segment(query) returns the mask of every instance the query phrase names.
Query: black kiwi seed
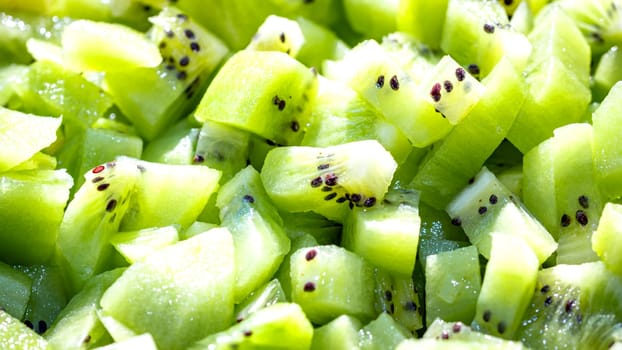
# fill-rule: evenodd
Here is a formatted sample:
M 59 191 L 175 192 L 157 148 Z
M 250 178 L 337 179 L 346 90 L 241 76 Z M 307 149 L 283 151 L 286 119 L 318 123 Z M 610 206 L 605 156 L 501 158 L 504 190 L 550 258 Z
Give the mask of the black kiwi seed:
M 41 334 L 45 333 L 47 329 L 47 323 L 43 320 L 39 320 L 38 323 L 38 333 Z
M 251 330 L 244 330 L 243 333 L 244 336 L 247 337 L 251 336 L 253 334 Z
M 332 174 L 327 174 L 329 175 L 326 175 L 324 180 L 326 185 L 329 186 L 333 186 L 337 185 L 337 181 L 338 177 L 336 175 Z
M 352 201 L 350 201 L 348 205 L 349 209 L 351 209 L 352 210 L 354 206 L 354 205 Z
M 475 75 L 479 75 L 480 73 L 480 69 L 478 65 L 474 64 L 469 64 L 467 68 L 470 74 Z
M 485 310 L 487 311 L 484 311 L 483 315 L 483 319 L 485 322 L 489 322 L 491 318 L 491 311 L 489 310 Z
M 504 0 L 504 4 L 508 6 L 513 4 L 513 0 Z
M 550 306 L 552 304 L 553 300 L 551 296 L 549 296 L 545 299 L 544 304 L 544 306 Z
M 578 221 L 580 225 L 585 226 L 588 224 L 588 218 L 587 216 L 583 210 L 577 210 L 575 214 L 575 217 L 577 221 Z
M 34 329 L 34 326 L 30 320 L 25 320 L 24 323 L 28 328 L 33 329 Z
M 390 306 L 390 313 L 393 314 L 395 313 L 395 307 L 394 303 L 391 303 Z
M 281 100 L 279 96 L 277 95 L 275 95 L 272 100 L 272 103 L 277 106 L 278 106 Z
M 561 217 L 560 223 L 562 227 L 566 227 L 570 225 L 571 221 L 571 219 L 569 215 L 565 214 L 564 213 Z
M 430 91 L 430 95 L 435 102 L 439 102 L 441 98 L 441 87 L 440 83 L 435 83 L 431 89 Z
M 316 168 L 319 170 L 324 170 L 328 168 L 329 166 L 329 164 L 321 164 Z
M 385 299 L 389 302 L 391 302 L 393 298 L 392 292 L 390 290 L 386 290 L 385 293 Z
M 170 30 L 166 30 L 165 33 L 165 35 L 169 38 L 173 38 L 174 36 L 174 32 Z
M 185 80 L 187 77 L 187 73 L 184 71 L 179 71 L 176 76 L 178 80 Z
M 314 0 L 303 0 L 303 3 L 306 4 L 310 4 L 314 2 Z
M 283 111 L 286 105 L 286 104 L 285 100 L 280 100 L 278 104 L 278 107 L 279 111 Z
M 370 197 L 366 199 L 363 204 L 366 207 L 372 207 L 376 202 L 376 198 L 374 197 Z
M 204 157 L 201 155 L 198 154 L 194 156 L 193 161 L 193 162 L 197 163 L 201 163 L 205 161 Z
M 490 33 L 490 34 L 494 33 L 495 29 L 494 25 L 492 25 L 487 23 L 485 24 L 484 24 L 483 28 L 486 33 Z
M 195 37 L 195 35 L 193 31 L 189 29 L 185 29 L 184 32 L 185 36 L 189 39 L 194 39 Z
M 94 178 L 91 181 L 94 183 L 100 182 L 100 181 L 104 180 L 104 177 L 99 176 Z
M 378 88 L 382 88 L 384 85 L 384 79 L 385 79 L 384 75 L 380 75 L 377 79 L 376 83 L 376 87 Z
M 303 290 L 306 292 L 313 292 L 316 288 L 315 284 L 312 282 L 308 282 L 304 284 Z
M 161 43 L 160 41 L 159 48 L 162 49 L 166 48 L 167 45 L 166 42 L 162 41 Z
M 323 186 L 325 187 L 322 187 L 321 191 L 326 192 L 331 192 L 332 190 L 332 188 L 328 186 Z
M 337 193 L 333 192 L 329 194 L 324 197 L 324 200 L 330 200 L 334 199 L 337 195 Z
M 500 322 L 499 322 L 497 326 L 497 331 L 500 333 L 498 334 L 503 334 L 505 332 L 506 328 L 506 323 L 502 321 Z
M 286 40 L 285 33 L 283 32 L 281 32 L 279 36 L 280 41 L 283 43 L 285 43 L 285 38 Z
M 455 226 L 461 226 L 462 222 L 460 218 L 458 217 L 456 217 L 451 219 L 451 224 Z
M 585 208 L 586 210 L 589 206 L 588 196 L 582 195 L 578 197 L 578 201 L 581 207 Z
M 198 43 L 194 42 L 193 41 L 190 45 L 191 50 L 194 52 L 198 52 L 200 51 L 200 47 Z
M 91 335 L 89 334 L 87 335 L 86 335 L 84 339 L 82 341 L 83 344 L 86 344 L 90 342 L 91 340 Z
M 254 197 L 251 195 L 247 194 L 243 196 L 243 200 L 246 202 L 250 203 L 254 203 L 255 201 Z
M 299 131 L 299 123 L 295 120 L 290 123 L 290 127 L 292 131 L 297 132 Z
M 489 198 L 489 203 L 494 205 L 495 204 L 498 202 L 498 197 L 494 194 L 492 194 Z
M 390 85 L 391 89 L 395 90 L 395 91 L 399 90 L 399 83 L 398 79 L 396 75 L 393 75 L 390 80 Z
M 113 211 L 115 208 L 117 204 L 117 200 L 113 199 L 111 199 L 107 204 L 105 210 L 109 212 Z
M 475 179 L 476 178 L 472 177 L 468 180 L 468 184 L 473 184 L 475 180 Z
M 312 187 L 319 187 L 322 183 L 323 182 L 321 177 L 317 177 L 310 181 L 311 188 Z
M 456 322 L 452 327 L 452 331 L 455 333 L 459 333 L 462 329 L 462 323 L 460 322 Z
M 445 340 L 449 339 L 449 333 L 445 330 L 444 329 L 441 333 L 441 339 Z
M 540 290 L 541 293 L 544 294 L 548 293 L 550 290 L 550 286 L 548 285 L 544 285 Z
M 97 189 L 98 191 L 102 191 L 106 190 L 109 186 L 109 184 L 107 183 L 103 183 L 99 185 L 98 184 Z
M 443 84 L 444 88 L 447 93 L 451 92 L 453 89 L 453 85 L 449 80 L 445 80 Z
M 310 261 L 314 259 L 317 255 L 317 250 L 313 249 L 311 249 L 306 253 L 305 258 L 308 261 Z
M 336 202 L 339 203 L 344 203 L 347 199 L 344 197 L 340 197 L 338 198 L 337 198 Z
M 478 208 L 478 213 L 481 215 L 485 214 L 487 211 L 487 207 L 483 206 L 482 206 Z
M 180 13 L 175 16 L 180 20 L 183 21 L 187 20 L 188 17 L 184 14 Z
M 413 312 L 417 310 L 417 306 L 415 302 L 413 301 L 407 301 L 403 306 L 404 310 Z
M 361 199 L 361 195 L 359 194 L 352 194 L 351 197 L 351 201 L 355 203 L 358 203 Z
M 458 81 L 462 81 L 465 79 L 466 75 L 466 73 L 464 69 L 460 67 L 456 69 L 455 74 Z
M 96 166 L 96 167 L 92 169 L 92 173 L 96 174 L 102 172 L 105 168 L 105 166 L 101 165 L 100 165 Z
M 166 65 L 165 68 L 168 70 L 172 70 L 176 68 L 174 66 L 169 64 L 170 65 Z
M 180 66 L 187 66 L 189 64 L 190 60 L 188 56 L 183 56 L 179 61 Z

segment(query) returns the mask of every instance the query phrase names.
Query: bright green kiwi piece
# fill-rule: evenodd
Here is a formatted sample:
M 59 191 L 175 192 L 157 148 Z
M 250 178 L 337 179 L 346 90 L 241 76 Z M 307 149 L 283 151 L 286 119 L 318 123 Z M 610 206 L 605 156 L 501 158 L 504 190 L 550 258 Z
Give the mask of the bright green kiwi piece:
M 130 264 L 143 259 L 153 252 L 176 243 L 179 239 L 179 234 L 177 226 L 169 226 L 150 228 L 133 231 L 115 233 L 110 239 L 110 243 Z
M 602 101 L 605 97 L 619 80 L 622 80 L 622 52 L 620 52 L 619 46 L 613 46 L 598 59 L 597 65 L 593 74 L 593 80 L 592 93 L 594 101 Z
M 449 0 L 440 0 L 435 2 L 431 2 L 423 0 L 400 0 L 397 15 L 397 30 L 411 35 L 419 41 L 433 49 L 440 49 L 441 37 Z
M 475 329 L 506 339 L 512 339 L 521 322 L 524 313 L 534 292 L 537 280 L 539 265 L 538 259 L 531 247 L 520 237 L 504 234 L 494 233 L 492 239 L 492 246 L 490 258 L 487 264 L 476 306 L 476 314 L 473 322 Z
M 300 305 L 309 319 L 315 324 L 323 325 L 342 314 L 354 316 L 361 320 L 370 321 L 374 316 L 374 279 L 372 267 L 361 257 L 338 246 L 328 245 L 330 246 L 318 246 L 298 249 L 290 258 L 291 300 Z
M 0 128 L 2 136 L 0 139 L 0 148 L 2 152 L 0 156 L 0 172 L 6 171 L 27 160 L 35 154 L 56 141 L 56 132 L 61 123 L 61 118 L 46 117 L 27 114 L 1 107 L 0 108 Z
M 622 195 L 622 188 L 619 181 L 622 177 L 622 165 L 616 156 L 622 148 L 622 141 L 615 135 L 618 135 L 619 115 L 619 101 L 622 97 L 622 83 L 616 83 L 609 91 L 607 95 L 600 105 L 593 114 L 592 118 L 593 132 L 593 153 L 594 171 L 597 179 L 598 185 L 606 199 L 610 200 L 618 197 Z
M 311 346 L 311 350 L 333 349 L 338 350 L 346 350 L 359 349 L 359 339 L 360 337 L 358 332 L 362 325 L 360 321 L 354 317 L 346 315 L 341 315 L 328 323 L 320 327 L 314 329 L 314 332 Z
M 309 234 L 304 233 L 291 239 L 290 251 L 286 254 L 278 270 L 275 275 L 278 279 L 283 290 L 288 300 L 291 300 L 291 296 L 292 282 L 290 275 L 291 267 L 291 256 L 298 250 L 302 248 L 311 247 L 316 246 L 320 244 L 313 236 Z
M 591 241 L 592 248 L 609 269 L 618 275 L 622 275 L 622 262 L 618 253 L 622 248 L 622 233 L 619 229 L 622 218 L 622 205 L 613 203 L 606 203 L 602 212 L 597 229 L 592 235 Z
M 403 326 L 396 322 L 394 318 L 387 313 L 380 313 L 376 319 L 371 321 L 359 331 L 360 340 L 359 343 L 361 350 L 370 350 L 393 349 L 404 340 L 412 337 L 412 334 Z
M 69 196 L 69 190 L 74 182 L 65 170 L 24 170 L 26 171 L 5 172 L 0 175 L 0 221 L 4 224 L 0 225 L 0 256 L 2 261 L 14 264 L 39 264 L 48 262 L 54 254 L 57 237 Z
M 300 350 L 309 349 L 312 341 L 313 333 L 313 327 L 300 306 L 294 303 L 276 303 L 252 314 L 246 319 L 224 331 L 213 334 L 189 347 L 189 350 L 211 349 L 222 350 L 234 348 L 247 349 L 285 349 Z
M 473 178 L 473 182 L 465 187 L 449 204 L 446 209 L 451 218 L 453 223 L 461 226 L 470 240 L 484 257 L 489 257 L 491 253 L 492 237 L 495 232 L 522 238 L 535 253 L 539 262 L 543 262 L 557 249 L 557 243 L 553 237 L 527 209 L 517 196 L 509 191 L 487 168 L 483 167 L 481 171 Z
M 57 240 L 58 260 L 66 275 L 71 294 L 79 291 L 86 281 L 96 274 L 106 270 L 106 261 L 113 250 L 108 241 L 112 234 L 117 232 L 121 222 L 130 205 L 130 199 L 136 187 L 140 175 L 140 171 L 136 163 L 128 160 L 120 160 L 99 165 L 84 174 L 85 181 L 68 205 L 63 218 Z M 83 254 L 86 248 L 91 254 Z
M 371 0 L 344 0 L 343 4 L 345 15 L 353 30 L 364 35 L 365 37 L 372 38 L 379 40 L 385 35 L 396 31 L 397 23 L 397 17 L 400 0 L 375 1 Z
M 103 315 L 112 317 L 137 334 L 148 332 L 152 334 L 159 348 L 182 349 L 210 334 L 225 329 L 233 320 L 234 253 L 232 235 L 226 228 L 217 228 L 160 250 L 133 264 L 106 290 L 100 302 Z
M 76 20 L 63 29 L 61 41 L 63 60 L 67 66 L 79 71 L 93 70 L 98 71 L 124 70 L 139 67 L 155 67 L 161 63 L 162 57 L 158 48 L 153 42 L 149 41 L 145 34 L 120 24 L 85 20 Z
M 265 308 L 280 302 L 287 302 L 288 298 L 283 289 L 279 280 L 275 278 L 255 290 L 242 302 L 235 307 L 235 321 L 238 323 L 246 319 L 253 314 Z
M 381 144 L 374 140 L 363 140 L 327 147 L 317 147 L 299 146 L 274 148 L 266 157 L 261 172 L 261 177 L 268 194 L 277 207 L 292 212 L 313 211 L 333 220 L 342 221 L 346 212 L 355 206 L 372 207 L 383 199 L 397 165 L 390 153 L 383 148 Z
M 347 249 L 364 258 L 373 265 L 398 275 L 411 276 L 415 265 L 421 220 L 418 213 L 419 195 L 417 191 L 405 189 L 389 190 L 381 205 L 368 209 L 356 208 L 351 211 L 344 223 L 341 245 Z
M 269 15 L 259 27 L 246 48 L 247 50 L 266 51 L 276 51 L 285 53 L 295 58 L 306 40 L 298 22 L 284 17 L 273 15 Z
M 426 289 L 426 325 L 430 325 L 438 318 L 447 321 L 460 321 L 468 325 L 475 315 L 475 307 L 481 287 L 481 281 L 479 259 L 479 254 L 475 246 L 468 246 L 427 256 L 425 265 Z
M 146 145 L 142 153 L 141 158 L 146 161 L 170 164 L 191 164 L 193 160 L 200 129 L 194 125 L 187 119 L 182 119 L 165 132 L 159 137 Z
M 247 166 L 221 187 L 217 196 L 216 205 L 220 210 L 220 220 L 222 225 L 228 228 L 232 233 L 235 246 L 235 277 L 234 298 L 237 303 L 243 300 L 254 290 L 268 281 L 277 270 L 290 248 L 290 241 L 283 229 L 282 222 L 277 210 L 268 196 L 261 181 L 259 173 L 251 166 Z
M 435 208 L 441 209 L 448 204 L 452 196 L 459 192 L 469 179 L 477 173 L 486 160 L 500 144 L 508 132 L 518 113 L 518 108 L 524 101 L 526 94 L 526 89 L 519 72 L 509 61 L 502 59 L 482 82 L 485 90 L 479 101 L 457 126 L 442 140 L 434 145 L 433 149 L 424 157 L 410 186 L 421 191 L 421 200 Z M 507 100 L 493 97 L 499 95 L 509 96 Z
M 213 120 L 245 130 L 280 144 L 291 145 L 299 144 L 309 118 L 310 106 L 317 89 L 317 71 L 309 68 L 283 52 L 242 50 L 233 55 L 219 71 L 205 93 L 195 113 L 195 117 L 200 121 Z M 250 85 L 254 89 L 247 89 Z M 240 75 L 246 78 L 239 79 Z

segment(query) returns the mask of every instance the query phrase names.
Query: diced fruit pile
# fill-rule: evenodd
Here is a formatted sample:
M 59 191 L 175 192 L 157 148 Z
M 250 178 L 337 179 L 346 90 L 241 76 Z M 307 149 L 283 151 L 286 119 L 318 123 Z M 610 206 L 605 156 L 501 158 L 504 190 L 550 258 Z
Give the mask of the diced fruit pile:
M 403 349 L 622 349 L 622 53 L 622 0 L 28 0 L 0 0 L 0 349 Z

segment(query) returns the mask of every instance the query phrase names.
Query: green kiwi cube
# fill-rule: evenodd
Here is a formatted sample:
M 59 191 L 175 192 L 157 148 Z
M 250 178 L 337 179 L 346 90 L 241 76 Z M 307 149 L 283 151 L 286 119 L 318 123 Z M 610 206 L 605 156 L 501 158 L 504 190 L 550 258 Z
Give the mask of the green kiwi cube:
M 138 67 L 154 67 L 160 64 L 162 60 L 158 47 L 152 42 L 147 39 L 146 35 L 124 25 L 86 20 L 76 20 L 63 29 L 61 42 L 64 64 L 78 71 L 94 70 L 99 71 L 122 70 Z
M 141 159 L 151 162 L 171 164 L 192 164 L 196 146 L 200 129 L 192 124 L 188 119 L 182 119 L 159 137 L 146 145 L 142 153 Z
M 159 348 L 182 349 L 211 333 L 225 329 L 232 321 L 233 313 L 234 259 L 233 238 L 226 228 L 217 228 L 162 249 L 133 264 L 106 290 L 100 302 L 104 316 L 111 316 L 138 334 L 148 332 L 152 334 Z
M 262 180 L 268 194 L 276 206 L 286 211 L 295 212 L 313 211 L 335 221 L 343 221 L 347 211 L 355 207 L 372 207 L 383 200 L 397 165 L 390 153 L 383 148 L 381 144 L 374 140 L 363 140 L 323 148 L 319 147 L 297 146 L 276 148 L 269 152 L 265 159 L 261 173 Z
M 371 139 L 376 139 L 389 151 L 398 164 L 403 164 L 412 147 L 407 137 L 394 125 L 388 122 L 370 105 L 345 83 L 320 76 L 317 95 L 313 103 L 310 124 L 301 143 L 303 146 L 326 147 L 356 141 Z
M 475 245 L 427 256 L 425 265 L 426 289 L 426 325 L 431 325 L 434 320 L 439 318 L 445 321 L 460 321 L 467 324 L 471 322 L 475 315 L 475 308 L 481 285 L 479 254 Z
M 291 255 L 299 249 L 303 248 L 316 246 L 320 244 L 312 235 L 308 234 L 302 234 L 298 236 L 291 239 L 290 251 L 286 254 L 278 270 L 275 275 L 276 275 L 283 290 L 288 300 L 291 300 L 291 293 L 292 283 L 290 275 L 291 265 Z M 323 243 L 326 244 L 331 244 L 329 243 Z
M 119 232 L 114 234 L 109 240 L 111 245 L 131 264 L 137 261 L 143 260 L 147 256 L 153 252 L 175 243 L 179 240 L 178 228 L 174 226 L 167 226 L 163 227 L 149 228 L 135 231 Z
M 61 118 L 45 117 L 27 114 L 1 107 L 0 108 L 0 131 L 2 135 L 0 139 L 0 148 L 2 151 L 0 155 L 0 171 L 6 171 L 27 160 L 44 148 L 52 144 L 57 138 L 56 133 L 61 123 Z
M 619 150 L 622 149 L 622 142 L 617 136 L 618 132 L 619 105 L 617 101 L 622 97 L 622 83 L 616 83 L 609 92 L 599 107 L 594 113 L 592 118 L 593 130 L 593 145 L 594 169 L 599 187 L 606 198 L 611 199 L 618 197 L 622 194 L 622 188 L 619 181 L 622 177 L 622 164 L 619 159 Z
M 387 34 L 396 31 L 396 20 L 398 12 L 399 0 L 373 1 L 375 0 L 344 0 L 343 3 L 345 17 L 350 24 L 353 30 L 370 38 L 378 39 Z
M 395 319 L 388 314 L 383 312 L 376 319 L 371 321 L 359 331 L 360 339 L 359 343 L 361 350 L 372 350 L 393 349 L 404 340 L 410 338 L 412 335 L 407 329 L 395 321 Z
M 0 175 L 0 220 L 2 224 L 0 228 L 0 254 L 1 260 L 8 263 L 27 264 L 39 264 L 48 262 L 53 256 L 65 207 L 69 198 L 69 190 L 73 184 L 73 180 L 65 170 L 24 170 L 26 171 L 5 172 Z
M 421 200 L 426 203 L 438 209 L 444 208 L 454 195 L 458 193 L 471 177 L 477 173 L 486 160 L 500 144 L 510 129 L 526 96 L 526 88 L 518 70 L 507 59 L 501 59 L 490 74 L 482 82 L 485 90 L 479 101 L 457 126 L 442 140 L 434 145 L 434 147 L 423 160 L 410 186 L 421 191 Z M 496 97 L 501 95 L 508 96 L 508 100 Z
M 246 48 L 247 50 L 266 51 L 277 51 L 285 53 L 295 58 L 305 41 L 304 35 L 298 22 L 290 19 L 274 15 L 269 15 L 259 27 Z
M 7 349 L 21 349 L 44 350 L 48 349 L 48 343 L 46 340 L 29 328 L 18 319 L 12 316 L 4 310 L 0 310 L 0 343 Z
M 122 274 L 125 269 L 121 268 L 104 272 L 88 280 L 81 291 L 73 296 L 59 314 L 54 322 L 47 331 L 44 336 L 50 344 L 51 349 L 81 349 L 111 342 L 112 340 L 106 329 L 98 317 L 99 302 L 106 289 Z
M 299 305 L 294 303 L 276 303 L 252 314 L 246 319 L 224 331 L 213 334 L 197 342 L 188 348 L 189 350 L 212 349 L 229 349 L 233 348 L 250 349 L 283 349 L 302 350 L 310 348 L 313 335 L 313 329 L 312 325 Z
M 292 255 L 290 261 L 291 267 L 290 274 L 292 287 L 291 294 L 292 301 L 300 305 L 309 319 L 316 324 L 322 325 L 343 314 L 351 315 L 361 320 L 370 321 L 374 316 L 374 279 L 372 267 L 362 258 L 357 255 L 337 246 L 331 245 L 327 246 L 318 246 L 299 249 Z
M 422 292 L 412 276 L 407 276 L 392 274 L 380 268 L 374 268 L 375 287 L 374 288 L 375 297 L 374 306 L 377 313 L 387 313 L 392 316 L 397 323 L 402 326 L 409 332 L 414 334 L 419 330 L 424 327 L 422 316 L 424 311 L 419 294 Z
M 530 43 L 524 35 L 513 30 L 509 24 L 507 14 L 498 1 L 450 0 L 448 4 L 440 45 L 441 49 L 465 67 L 469 66 L 469 71 L 482 77 L 486 77 L 500 59 L 505 56 L 520 69 L 524 68 L 532 48 Z
M 539 144 L 524 155 L 523 166 L 523 179 L 522 198 L 526 206 L 529 210 L 553 236 L 557 240 L 559 236 L 558 229 L 560 219 L 557 213 L 557 205 L 555 199 L 555 179 L 554 172 L 552 168 L 554 153 L 553 154 L 554 144 L 553 138 L 549 138 Z
M 397 15 L 397 29 L 402 32 L 409 34 L 432 49 L 440 49 L 441 37 L 449 0 L 440 0 L 433 2 L 422 0 L 400 0 Z
M 473 178 L 473 182 L 466 187 L 449 204 L 446 209 L 455 224 L 462 226 L 469 239 L 478 249 L 483 256 L 488 258 L 491 254 L 492 238 L 493 232 L 520 237 L 533 249 L 540 263 L 544 262 L 557 248 L 557 244 L 551 235 L 525 207 L 516 195 L 511 192 L 484 166 L 481 171 Z
M 130 199 L 139 180 L 140 171 L 135 162 L 128 159 L 120 160 L 99 165 L 84 174 L 85 182 L 78 190 L 67 206 L 56 241 L 58 253 L 58 260 L 65 273 L 72 294 L 80 290 L 86 281 L 95 275 L 106 270 L 107 259 L 113 250 L 109 242 L 110 237 L 118 231 L 122 219 L 130 206 Z M 83 252 L 90 251 L 89 255 Z
M 206 166 L 188 165 L 176 165 L 147 162 L 123 156 L 116 158 L 121 161 L 132 163 L 139 171 L 139 177 L 132 195 L 127 213 L 123 217 L 120 228 L 123 232 L 153 227 L 160 227 L 177 224 L 185 228 L 195 221 L 212 195 L 218 189 L 221 172 Z
M 311 346 L 311 350 L 320 350 L 327 349 L 344 350 L 359 349 L 359 334 L 358 332 L 362 325 L 360 321 L 354 317 L 346 315 L 341 315 L 324 325 L 314 329 L 313 337 Z
M 130 350 L 134 349 L 153 350 L 157 350 L 157 346 L 152 336 L 148 332 L 143 334 L 134 336 L 125 340 L 117 342 L 107 345 L 95 348 L 99 350 Z
M 618 274 L 622 274 L 622 262 L 620 261 L 618 252 L 622 249 L 622 233 L 619 229 L 622 218 L 622 204 L 607 203 L 604 207 L 597 230 L 593 234 L 591 239 L 592 247 L 597 254 L 609 269 Z
M 504 234 L 493 233 L 491 254 L 487 264 L 479 296 L 477 300 L 476 313 L 473 323 L 483 332 L 507 339 L 511 339 L 516 331 L 533 293 L 536 283 L 539 264 L 538 259 L 531 247 L 520 237 Z
M 364 258 L 373 265 L 399 275 L 411 276 L 415 265 L 419 240 L 420 220 L 418 212 L 419 195 L 416 191 L 408 190 L 391 190 L 386 195 L 382 205 L 368 209 L 356 208 L 351 212 L 344 223 L 341 246 Z
M 309 107 L 317 88 L 317 73 L 284 53 L 272 51 L 245 51 L 234 54 L 219 71 L 205 93 L 195 113 L 195 117 L 200 121 L 212 120 L 243 129 L 280 144 L 290 145 L 299 144 L 309 117 Z M 247 89 L 250 85 L 254 89 Z
M 4 263 L 0 262 L 0 308 L 1 308 L 13 317 L 22 320 L 25 314 L 31 294 L 31 292 L 33 281 L 28 275 Z
M 360 43 L 347 53 L 340 61 L 325 61 L 323 72 L 328 78 L 344 82 L 361 95 L 366 101 L 380 112 L 386 120 L 398 127 L 408 138 L 414 146 L 421 147 L 427 146 L 445 136 L 452 129 L 452 124 L 438 112 L 435 111 L 429 92 L 429 87 L 417 84 L 415 79 L 393 59 L 377 41 L 370 39 Z
M 220 223 L 232 232 L 235 248 L 235 273 L 234 298 L 237 304 L 245 299 L 252 291 L 269 281 L 271 276 L 278 270 L 279 266 L 290 249 L 290 241 L 282 226 L 282 221 L 277 210 L 266 193 L 258 172 L 251 166 L 247 166 L 221 187 L 217 196 L 216 205 L 220 210 Z
M 313 21 L 305 17 L 297 17 L 296 19 L 304 36 L 305 40 L 296 57 L 297 60 L 310 67 L 316 67 L 321 70 L 323 61 L 328 59 L 333 60 L 342 58 L 345 53 L 349 50 L 349 46 L 334 32 L 328 27 L 324 26 L 318 22 Z

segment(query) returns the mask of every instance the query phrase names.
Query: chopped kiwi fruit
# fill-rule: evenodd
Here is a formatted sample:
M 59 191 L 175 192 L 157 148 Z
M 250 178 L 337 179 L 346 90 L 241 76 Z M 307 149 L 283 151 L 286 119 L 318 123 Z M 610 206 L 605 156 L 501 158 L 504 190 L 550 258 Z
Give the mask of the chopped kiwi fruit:
M 397 166 L 392 156 L 376 140 L 364 140 L 324 148 L 299 146 L 275 148 L 267 154 L 261 173 L 262 180 L 270 197 L 278 207 L 291 212 L 313 211 L 333 220 L 342 221 L 347 212 L 355 207 L 372 207 L 382 201 L 390 183 L 391 178 Z
M 106 290 L 100 302 L 103 315 L 110 316 L 137 334 L 148 332 L 152 334 L 159 348 L 182 349 L 210 334 L 225 329 L 233 320 L 234 255 L 233 240 L 230 232 L 224 228 L 215 229 L 169 246 L 149 255 L 143 260 L 133 264 Z
M 357 349 L 359 346 L 359 339 L 360 337 L 358 332 L 362 325 L 360 321 L 354 317 L 346 315 L 341 315 L 330 322 L 320 327 L 314 329 L 313 337 L 311 347 L 312 350 L 320 350 L 328 348 L 342 350 Z
M 8 313 L 4 310 L 0 310 L 0 342 L 8 349 L 23 349 L 44 350 L 48 348 L 48 342 L 34 331 L 21 322 L 21 321 Z

